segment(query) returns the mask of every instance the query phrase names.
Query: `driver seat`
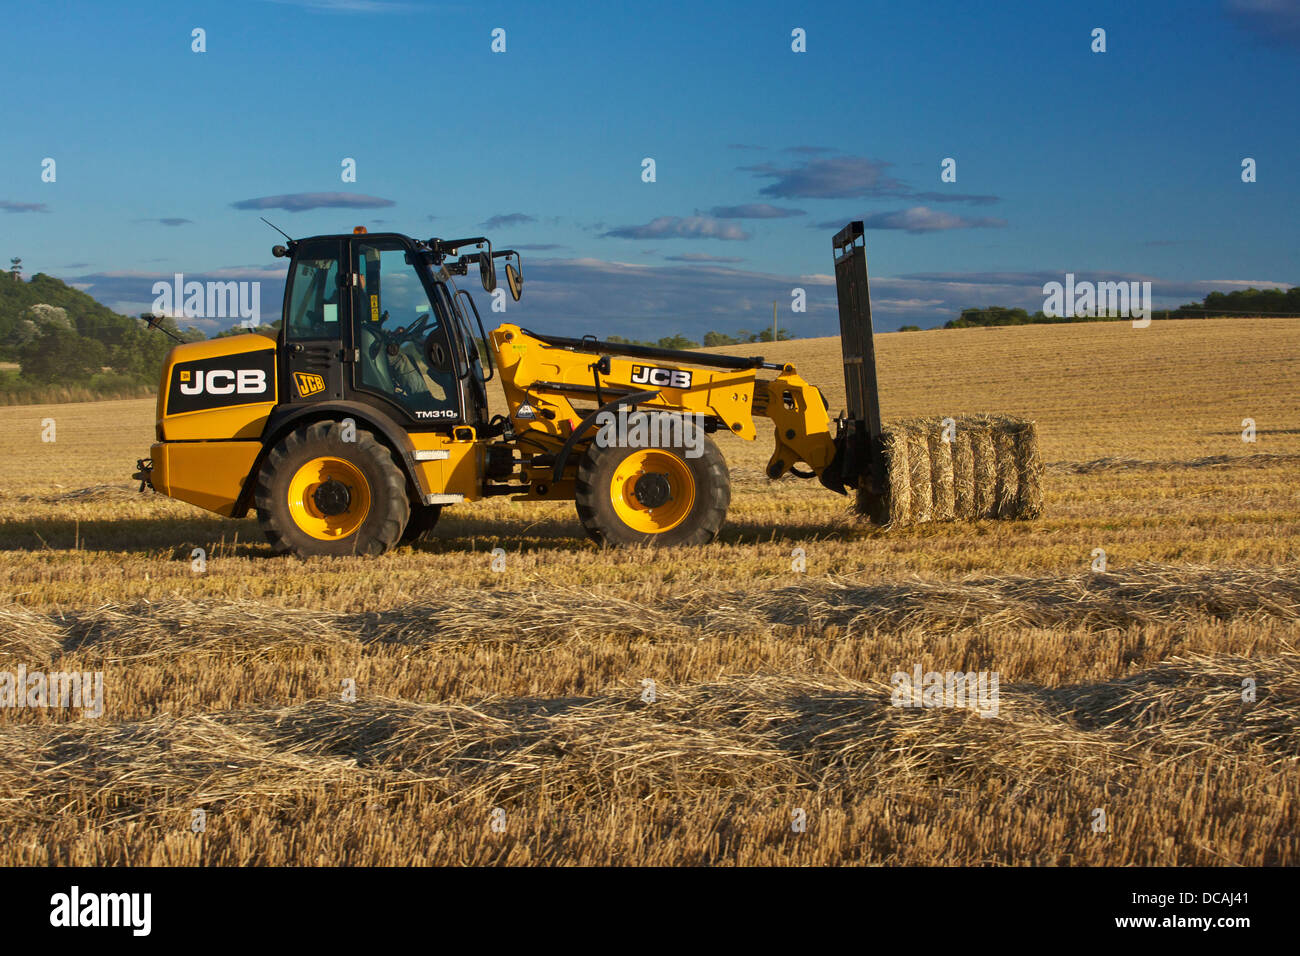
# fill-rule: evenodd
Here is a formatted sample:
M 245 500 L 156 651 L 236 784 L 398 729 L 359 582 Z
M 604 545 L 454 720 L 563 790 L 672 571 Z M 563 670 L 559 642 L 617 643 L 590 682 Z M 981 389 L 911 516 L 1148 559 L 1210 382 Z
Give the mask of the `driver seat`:
M 384 341 L 378 330 L 371 323 L 363 321 L 360 326 L 362 333 L 361 352 L 362 382 L 370 387 L 379 389 L 386 394 L 391 395 L 395 393 L 395 387 L 389 370 Z

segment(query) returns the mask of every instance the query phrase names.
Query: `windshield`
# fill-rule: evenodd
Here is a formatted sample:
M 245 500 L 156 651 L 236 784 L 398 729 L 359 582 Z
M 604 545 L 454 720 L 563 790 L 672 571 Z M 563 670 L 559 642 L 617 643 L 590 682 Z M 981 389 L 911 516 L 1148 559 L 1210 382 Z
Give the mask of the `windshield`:
M 394 399 L 420 418 L 455 418 L 459 416 L 455 369 L 431 367 L 426 357 L 430 337 L 447 349 L 448 335 L 444 318 L 451 314 L 444 308 L 433 308 L 419 275 L 409 260 L 402 242 L 378 239 L 355 245 L 355 271 L 358 277 L 354 303 L 355 342 L 359 352 L 358 385 Z

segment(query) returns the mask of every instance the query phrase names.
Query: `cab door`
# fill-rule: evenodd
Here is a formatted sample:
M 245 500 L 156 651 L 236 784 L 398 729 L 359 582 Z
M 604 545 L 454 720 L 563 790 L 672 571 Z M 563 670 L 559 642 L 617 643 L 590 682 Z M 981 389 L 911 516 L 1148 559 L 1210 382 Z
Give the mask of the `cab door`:
M 344 332 L 348 319 L 348 303 L 343 242 L 333 239 L 310 239 L 297 244 L 286 292 L 284 321 L 282 333 L 286 359 L 283 365 L 280 394 L 291 404 L 344 399 Z
M 440 300 L 430 298 L 421 270 L 423 264 L 403 240 L 395 236 L 357 236 L 352 238 L 350 259 L 352 316 L 349 344 L 355 359 L 351 371 L 351 388 L 357 393 L 397 408 L 414 423 L 433 428 L 458 424 L 462 421 L 462 379 L 453 360 L 451 319 Z

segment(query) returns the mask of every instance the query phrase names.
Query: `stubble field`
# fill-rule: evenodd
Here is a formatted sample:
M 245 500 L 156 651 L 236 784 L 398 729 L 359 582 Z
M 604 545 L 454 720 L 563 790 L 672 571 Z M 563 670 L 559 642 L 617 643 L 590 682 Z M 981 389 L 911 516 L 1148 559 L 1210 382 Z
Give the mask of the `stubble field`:
M 730 521 L 714 545 L 680 552 L 602 552 L 583 538 L 571 505 L 492 502 L 446 510 L 436 540 L 374 559 L 272 559 L 254 520 L 232 522 L 135 489 L 128 476 L 153 439 L 152 400 L 0 408 L 0 671 L 103 671 L 106 712 L 97 720 L 62 710 L 0 709 L 0 864 L 418 864 L 499 863 L 736 864 L 1298 864 L 1300 847 L 1300 323 L 1286 320 L 1211 320 L 954 330 L 879 336 L 878 359 L 885 419 L 995 411 L 1037 419 L 1046 467 L 1044 519 L 875 530 L 855 524 L 844 501 L 811 482 L 762 478 L 770 441 L 723 440 L 734 481 Z M 999 714 L 891 707 L 891 675 L 921 669 L 998 672 Z M 816 339 L 748 348 L 791 362 L 839 408 L 844 398 L 837 339 Z M 205 572 L 192 570 L 193 548 L 208 552 Z M 505 571 L 492 571 L 492 549 L 505 549 Z M 1255 421 L 1256 442 L 1241 440 L 1245 418 Z M 1092 570 L 1096 548 L 1105 550 L 1106 572 Z

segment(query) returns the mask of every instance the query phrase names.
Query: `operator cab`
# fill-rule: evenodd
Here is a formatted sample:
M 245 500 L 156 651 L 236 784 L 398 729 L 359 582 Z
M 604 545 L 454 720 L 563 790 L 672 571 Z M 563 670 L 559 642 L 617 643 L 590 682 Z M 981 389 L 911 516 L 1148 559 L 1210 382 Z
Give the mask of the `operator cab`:
M 376 406 L 411 430 L 439 430 L 466 424 L 482 430 L 488 423 L 486 383 L 494 374 L 478 310 L 467 292 L 455 288 L 452 276 L 466 274 L 468 265 L 478 262 L 485 289 L 496 289 L 492 256 L 518 256 L 511 251 L 492 253 L 486 239 L 421 242 L 396 233 L 367 234 L 361 226 L 350 235 L 333 235 L 294 240 L 273 250 L 276 255 L 292 257 L 287 279 L 280 342 L 282 354 L 280 392 L 290 404 L 354 401 Z M 487 245 L 487 252 L 466 255 L 451 263 L 446 257 L 469 243 Z M 518 300 L 521 283 L 518 267 L 506 265 L 511 293 Z M 476 327 L 470 327 L 466 307 L 473 311 Z

